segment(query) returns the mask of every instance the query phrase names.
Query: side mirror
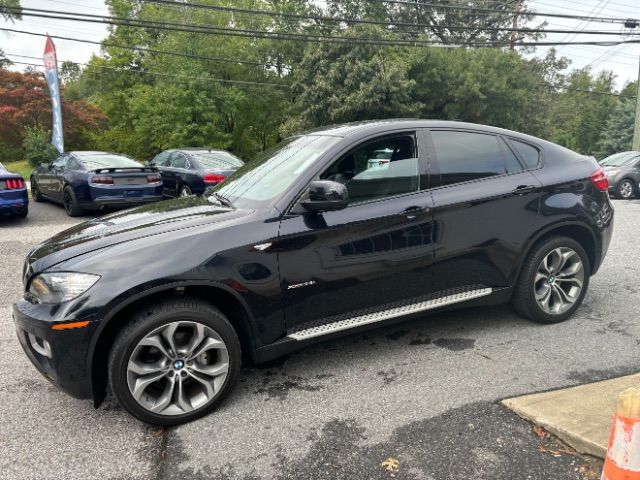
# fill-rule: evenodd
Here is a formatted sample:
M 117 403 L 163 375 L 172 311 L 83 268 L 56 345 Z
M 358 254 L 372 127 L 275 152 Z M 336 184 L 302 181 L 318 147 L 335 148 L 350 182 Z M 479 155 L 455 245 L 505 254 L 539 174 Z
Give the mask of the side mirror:
M 346 186 L 337 182 L 326 180 L 318 180 L 310 183 L 306 197 L 302 200 L 301 205 L 307 210 L 313 212 L 334 211 L 341 210 L 347 207 L 349 203 L 348 191 Z

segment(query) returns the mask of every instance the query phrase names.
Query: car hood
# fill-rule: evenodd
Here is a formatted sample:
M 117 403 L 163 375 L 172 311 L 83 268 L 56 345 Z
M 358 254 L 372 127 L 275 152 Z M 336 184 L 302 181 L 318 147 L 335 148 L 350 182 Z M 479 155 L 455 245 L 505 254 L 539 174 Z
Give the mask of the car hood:
M 211 202 L 206 197 L 189 197 L 180 199 L 155 203 L 93 219 L 75 226 L 58 234 L 39 245 L 28 255 L 25 276 L 41 272 L 56 264 L 74 257 L 117 244 L 153 235 L 157 235 L 182 229 L 222 222 L 248 215 L 251 211 L 228 208 Z

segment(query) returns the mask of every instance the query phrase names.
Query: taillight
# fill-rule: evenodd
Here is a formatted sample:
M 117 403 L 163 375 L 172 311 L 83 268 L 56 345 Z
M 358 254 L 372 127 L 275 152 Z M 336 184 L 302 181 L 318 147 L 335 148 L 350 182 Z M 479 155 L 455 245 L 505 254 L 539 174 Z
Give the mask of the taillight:
M 6 182 L 6 188 L 9 189 L 21 189 L 25 187 L 25 183 L 23 179 L 19 178 L 20 179 L 7 179 Z
M 204 177 L 204 182 L 207 183 L 219 183 L 225 180 L 225 176 L 217 174 L 206 174 Z
M 609 183 L 606 175 L 603 169 L 600 168 L 592 174 L 590 178 L 593 185 L 598 191 L 603 192 L 607 192 L 609 188 Z
M 156 174 L 157 175 L 148 175 L 147 178 L 147 183 L 157 183 L 161 182 L 161 176 Z
M 110 176 L 95 176 L 91 178 L 91 183 L 95 184 L 110 185 L 114 184 L 113 178 Z

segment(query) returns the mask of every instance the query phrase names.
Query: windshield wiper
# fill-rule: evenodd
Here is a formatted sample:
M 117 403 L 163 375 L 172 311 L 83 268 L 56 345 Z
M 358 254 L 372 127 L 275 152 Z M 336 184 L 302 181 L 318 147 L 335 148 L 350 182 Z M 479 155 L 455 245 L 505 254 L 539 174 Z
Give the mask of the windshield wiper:
M 227 207 L 232 208 L 232 204 L 230 200 L 219 193 L 214 191 L 213 195 L 222 205 Z

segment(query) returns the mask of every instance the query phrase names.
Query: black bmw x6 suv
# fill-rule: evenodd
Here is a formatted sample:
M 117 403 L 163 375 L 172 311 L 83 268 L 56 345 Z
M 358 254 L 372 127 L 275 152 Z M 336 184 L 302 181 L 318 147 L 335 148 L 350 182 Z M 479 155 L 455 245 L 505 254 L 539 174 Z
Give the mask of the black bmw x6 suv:
M 211 411 L 227 394 L 238 377 L 242 358 L 263 362 L 320 339 L 370 328 L 442 308 L 510 303 L 519 314 L 537 322 L 552 323 L 567 319 L 580 305 L 608 249 L 614 223 L 606 176 L 595 161 L 559 146 L 512 131 L 456 122 L 394 120 L 335 126 L 289 138 L 248 163 L 208 195 L 148 205 L 88 221 L 51 238 L 29 253 L 24 270 L 24 297 L 13 306 L 19 339 L 27 355 L 40 371 L 67 394 L 101 403 L 109 384 L 119 402 L 134 416 L 151 424 L 171 425 L 193 420 Z

